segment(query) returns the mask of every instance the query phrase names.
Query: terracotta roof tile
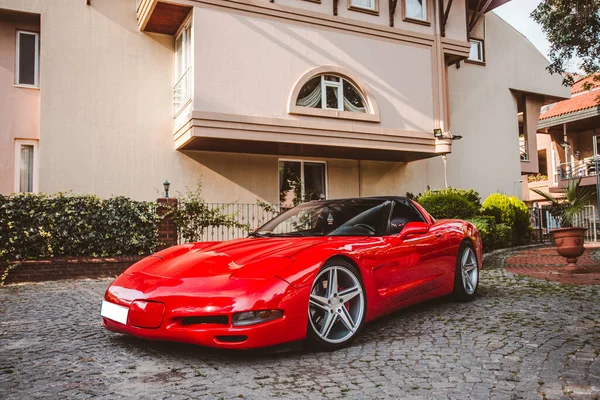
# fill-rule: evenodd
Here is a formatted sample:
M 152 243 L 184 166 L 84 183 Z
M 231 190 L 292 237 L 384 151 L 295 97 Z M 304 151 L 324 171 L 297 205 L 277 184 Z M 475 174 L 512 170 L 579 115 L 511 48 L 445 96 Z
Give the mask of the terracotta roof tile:
M 600 87 L 600 81 L 593 80 L 594 76 L 593 75 L 582 79 L 574 83 L 571 88 L 571 93 L 574 94 L 585 91 L 584 90 L 583 85 L 586 83 L 591 83 L 593 86 L 593 88 L 598 87 Z
M 540 115 L 539 121 L 562 115 L 600 106 L 600 90 L 594 90 L 587 92 L 582 91 L 584 82 L 589 81 L 591 83 L 595 83 L 595 87 L 600 87 L 600 82 L 593 82 L 592 77 L 588 77 L 577 82 L 572 86 L 572 93 L 576 95 L 568 99 L 556 103 L 546 111 Z

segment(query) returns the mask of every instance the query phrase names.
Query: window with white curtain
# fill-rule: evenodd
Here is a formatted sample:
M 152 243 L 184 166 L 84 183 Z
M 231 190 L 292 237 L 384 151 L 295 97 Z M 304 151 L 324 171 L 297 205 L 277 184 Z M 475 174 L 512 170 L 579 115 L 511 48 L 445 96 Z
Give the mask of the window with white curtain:
M 18 85 L 31 86 L 35 87 L 39 86 L 38 82 L 39 68 L 39 34 L 34 32 L 21 31 L 17 31 L 16 46 L 16 58 L 15 83 Z
M 426 5 L 427 0 L 405 0 L 405 14 L 406 18 L 414 19 L 418 20 L 427 21 L 427 3 Z
M 38 181 L 37 172 L 37 158 L 38 140 L 15 140 L 15 152 L 14 157 L 15 161 L 14 168 L 14 192 L 37 192 Z
M 295 104 L 298 106 L 331 110 L 367 113 L 366 101 L 360 91 L 351 83 L 342 77 L 330 74 L 324 74 L 311 78 L 301 89 Z
M 185 25 L 175 39 L 175 83 L 173 91 L 173 95 L 174 113 L 176 113 L 186 104 L 191 100 L 192 92 L 191 88 L 193 59 L 192 58 L 192 28 L 190 19 Z
M 351 2 L 351 6 L 371 10 L 376 10 L 376 3 L 375 5 L 376 0 L 350 0 Z
M 470 39 L 470 53 L 468 59 L 469 60 L 479 62 L 483 62 L 485 61 L 484 56 L 484 48 L 483 41 L 478 39 Z

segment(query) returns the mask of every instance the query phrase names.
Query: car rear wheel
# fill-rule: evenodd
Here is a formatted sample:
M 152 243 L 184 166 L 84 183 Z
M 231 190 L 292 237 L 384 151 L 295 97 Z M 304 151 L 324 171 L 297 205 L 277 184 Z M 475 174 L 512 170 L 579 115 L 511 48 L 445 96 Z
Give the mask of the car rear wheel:
M 308 317 L 309 321 L 307 336 L 310 341 L 319 348 L 326 350 L 336 350 L 349 344 L 356 336 L 364 323 L 366 307 L 366 298 L 363 284 L 358 271 L 354 266 L 343 260 L 333 260 L 326 263 L 319 272 L 311 288 L 310 298 L 308 308 Z
M 469 242 L 463 242 L 459 250 L 456 262 L 456 270 L 455 275 L 454 290 L 453 294 L 456 299 L 460 301 L 470 301 L 475 298 L 478 286 L 479 278 L 479 267 L 477 257 L 473 245 Z

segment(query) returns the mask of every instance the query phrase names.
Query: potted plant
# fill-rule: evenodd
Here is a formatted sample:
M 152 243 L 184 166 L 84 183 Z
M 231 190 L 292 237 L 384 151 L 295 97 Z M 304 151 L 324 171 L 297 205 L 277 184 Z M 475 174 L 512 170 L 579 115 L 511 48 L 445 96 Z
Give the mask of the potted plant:
M 567 271 L 572 272 L 577 272 L 576 262 L 578 257 L 582 255 L 584 251 L 584 239 L 587 228 L 579 227 L 574 227 L 575 217 L 579 213 L 588 205 L 592 197 L 592 192 L 587 188 L 580 188 L 581 179 L 577 180 L 570 180 L 567 185 L 561 191 L 564 197 L 556 198 L 549 194 L 538 189 L 530 189 L 550 202 L 549 212 L 559 223 L 561 228 L 551 230 L 558 254 L 568 259 Z

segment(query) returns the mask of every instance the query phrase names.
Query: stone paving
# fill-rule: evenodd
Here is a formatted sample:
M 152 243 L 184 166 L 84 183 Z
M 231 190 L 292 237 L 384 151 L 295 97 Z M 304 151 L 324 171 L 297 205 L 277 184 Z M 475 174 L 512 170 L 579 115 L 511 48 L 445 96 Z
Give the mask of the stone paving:
M 215 351 L 186 345 L 146 342 L 105 331 L 100 324 L 99 307 L 103 292 L 111 280 L 82 280 L 8 286 L 0 288 L 0 399 L 58 398 L 231 399 L 339 399 L 599 399 L 600 390 L 600 285 L 564 285 L 512 274 L 499 267 L 483 269 L 479 296 L 473 303 L 456 303 L 448 299 L 440 299 L 401 311 L 367 325 L 353 345 L 341 351 L 322 353 L 305 350 L 287 353 Z M 491 266 L 500 264 L 489 259 L 485 262 Z

